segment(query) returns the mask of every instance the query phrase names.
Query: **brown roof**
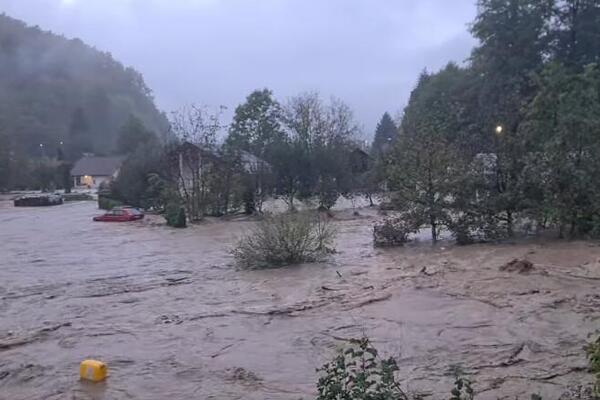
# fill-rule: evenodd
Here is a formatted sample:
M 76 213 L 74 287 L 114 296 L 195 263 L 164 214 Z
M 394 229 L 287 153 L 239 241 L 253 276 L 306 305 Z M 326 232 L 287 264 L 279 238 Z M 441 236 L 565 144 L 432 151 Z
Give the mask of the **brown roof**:
M 77 161 L 71 171 L 71 176 L 81 176 L 85 175 L 96 176 L 112 176 L 120 167 L 125 157 L 117 156 L 109 157 L 85 156 Z

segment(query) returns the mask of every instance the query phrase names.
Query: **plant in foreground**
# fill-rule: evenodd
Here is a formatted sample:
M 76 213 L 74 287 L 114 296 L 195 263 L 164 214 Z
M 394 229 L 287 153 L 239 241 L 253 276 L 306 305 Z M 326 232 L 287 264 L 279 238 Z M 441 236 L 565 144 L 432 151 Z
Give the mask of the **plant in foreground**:
M 597 338 L 586 346 L 586 351 L 589 363 L 590 368 L 590 372 L 594 375 L 595 379 L 593 390 L 593 395 L 600 399 L 600 335 Z
M 317 384 L 318 395 L 316 400 L 399 400 L 420 399 L 418 395 L 409 395 L 401 389 L 400 385 L 396 379 L 395 374 L 399 369 L 394 358 L 382 359 L 367 337 L 359 339 L 350 339 L 349 344 L 339 350 L 333 360 L 327 363 L 317 370 L 321 375 Z M 449 400 L 475 400 L 475 395 L 471 381 L 466 378 L 459 367 L 454 366 L 451 370 L 455 377 L 454 384 L 450 394 Z M 600 336 L 585 347 L 591 372 L 595 377 L 595 382 L 591 392 L 594 399 L 600 399 Z M 531 394 L 530 400 L 543 400 L 539 394 Z M 589 393 L 590 387 L 578 387 Z
M 408 397 L 401 388 L 394 375 L 398 368 L 395 358 L 381 359 L 377 350 L 371 344 L 368 338 L 350 340 L 349 345 L 339 351 L 334 359 L 316 371 L 322 374 L 317 383 L 318 395 L 317 400 L 407 400 Z

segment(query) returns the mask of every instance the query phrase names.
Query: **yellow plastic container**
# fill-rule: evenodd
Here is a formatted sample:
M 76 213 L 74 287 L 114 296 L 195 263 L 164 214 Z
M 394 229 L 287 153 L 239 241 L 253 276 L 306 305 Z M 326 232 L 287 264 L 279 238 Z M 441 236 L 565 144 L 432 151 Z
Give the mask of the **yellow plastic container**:
M 88 359 L 81 362 L 80 367 L 80 378 L 82 379 L 89 380 L 94 382 L 98 382 L 103 380 L 107 377 L 108 369 L 105 363 L 95 360 Z

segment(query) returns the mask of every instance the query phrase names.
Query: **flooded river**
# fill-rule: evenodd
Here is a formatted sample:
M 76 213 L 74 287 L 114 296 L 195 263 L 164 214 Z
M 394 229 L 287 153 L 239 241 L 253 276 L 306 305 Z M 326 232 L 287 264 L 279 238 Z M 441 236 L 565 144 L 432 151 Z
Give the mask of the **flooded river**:
M 126 224 L 93 223 L 90 218 L 98 212 L 93 202 L 73 203 L 50 208 L 16 209 L 3 201 L 0 206 L 0 399 L 310 399 L 315 397 L 316 368 L 322 365 L 345 339 L 367 334 L 381 350 L 398 358 L 402 383 L 408 389 L 447 398 L 452 381 L 448 368 L 461 364 L 482 400 L 537 393 L 556 399 L 568 384 L 588 380 L 583 347 L 587 334 L 600 327 L 600 246 L 590 242 L 548 242 L 460 247 L 424 243 L 393 250 L 372 249 L 371 232 L 376 213 L 364 209 L 360 218 L 342 212 L 336 217 L 338 253 L 327 263 L 261 271 L 238 271 L 227 250 L 251 221 L 211 221 L 183 230 L 169 229 L 157 218 Z M 87 357 L 106 361 L 110 375 L 104 383 L 88 384 L 78 381 L 78 363 Z M 527 258 L 535 264 L 529 275 L 499 271 L 499 267 L 514 258 Z

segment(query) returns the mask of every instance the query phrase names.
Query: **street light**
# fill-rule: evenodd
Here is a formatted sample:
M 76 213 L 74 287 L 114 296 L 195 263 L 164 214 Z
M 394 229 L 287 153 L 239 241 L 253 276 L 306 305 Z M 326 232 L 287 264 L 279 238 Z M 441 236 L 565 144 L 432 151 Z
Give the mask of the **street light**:
M 498 125 L 495 129 L 495 130 L 498 135 L 502 134 L 503 130 L 503 127 L 500 125 Z

